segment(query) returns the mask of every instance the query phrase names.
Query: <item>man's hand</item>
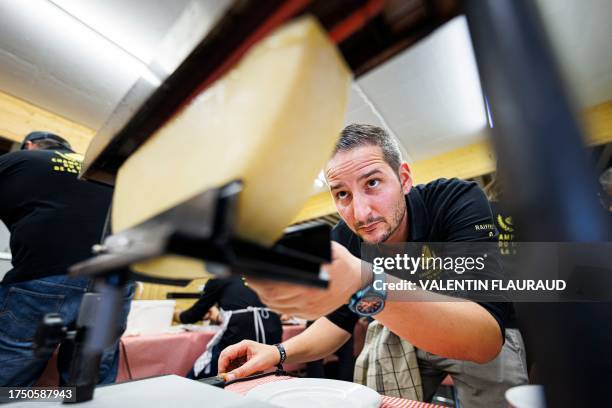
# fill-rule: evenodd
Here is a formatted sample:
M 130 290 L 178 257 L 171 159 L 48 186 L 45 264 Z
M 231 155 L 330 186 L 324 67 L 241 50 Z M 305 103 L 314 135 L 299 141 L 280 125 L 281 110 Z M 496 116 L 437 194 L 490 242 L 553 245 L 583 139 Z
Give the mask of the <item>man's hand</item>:
M 212 324 L 217 325 L 222 323 L 219 309 L 215 306 L 212 306 L 206 314 L 204 315 L 203 320 L 209 320 L 211 325 Z
M 248 284 L 259 296 L 262 302 L 275 311 L 310 320 L 314 320 L 319 317 L 328 314 L 347 302 L 351 295 L 362 287 L 361 270 L 361 259 L 354 257 L 344 246 L 332 241 L 332 263 L 323 265 L 323 269 L 329 274 L 329 285 L 326 290 L 276 282 L 248 279 Z
M 180 319 L 180 315 L 183 311 L 182 309 L 176 308 L 173 314 L 173 321 L 179 323 L 179 324 L 182 323 Z
M 236 378 L 241 378 L 273 367 L 279 363 L 280 359 L 280 354 L 278 350 L 275 346 L 258 343 L 250 340 L 245 340 L 224 349 L 220 355 L 218 362 L 218 372 L 224 375 L 226 381 L 230 381 Z

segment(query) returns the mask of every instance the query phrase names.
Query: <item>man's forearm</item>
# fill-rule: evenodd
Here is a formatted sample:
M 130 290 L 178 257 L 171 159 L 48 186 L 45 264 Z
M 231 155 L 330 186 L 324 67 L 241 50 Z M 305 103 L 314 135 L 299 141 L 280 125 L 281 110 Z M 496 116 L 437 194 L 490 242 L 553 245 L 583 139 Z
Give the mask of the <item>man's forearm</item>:
M 456 300 L 440 295 L 432 294 L 433 298 L 429 300 L 411 301 L 388 301 L 383 311 L 374 317 L 392 331 L 418 348 L 439 356 L 482 363 L 488 362 L 497 356 L 503 343 L 502 333 L 497 322 L 486 309 L 474 302 Z M 437 300 L 445 298 L 449 301 L 443 301 Z
M 287 354 L 286 362 L 291 363 L 303 363 L 317 360 L 325 357 L 331 354 L 340 348 L 349 339 L 351 335 L 331 322 L 326 317 L 321 317 L 303 332 L 283 343 Z

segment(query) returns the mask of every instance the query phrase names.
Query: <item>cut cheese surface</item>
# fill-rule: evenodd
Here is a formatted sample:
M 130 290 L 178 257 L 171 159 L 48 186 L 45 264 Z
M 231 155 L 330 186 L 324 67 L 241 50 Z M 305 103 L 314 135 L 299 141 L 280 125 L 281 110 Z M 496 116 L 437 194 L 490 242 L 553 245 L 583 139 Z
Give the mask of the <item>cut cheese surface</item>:
M 313 181 L 330 156 L 342 128 L 350 87 L 351 75 L 335 46 L 314 19 L 306 17 L 284 25 L 252 48 L 233 69 L 217 82 L 197 96 L 161 128 L 124 163 L 117 175 L 113 203 L 113 231 L 118 232 L 140 223 L 210 188 L 219 186 L 234 180 L 242 180 L 244 189 L 240 194 L 235 235 L 265 245 L 271 245 L 301 209 L 311 193 Z M 174 268 L 166 261 L 157 274 L 166 274 Z M 147 268 L 155 276 L 155 262 L 147 262 Z M 184 267 L 177 264 L 176 276 L 180 276 Z

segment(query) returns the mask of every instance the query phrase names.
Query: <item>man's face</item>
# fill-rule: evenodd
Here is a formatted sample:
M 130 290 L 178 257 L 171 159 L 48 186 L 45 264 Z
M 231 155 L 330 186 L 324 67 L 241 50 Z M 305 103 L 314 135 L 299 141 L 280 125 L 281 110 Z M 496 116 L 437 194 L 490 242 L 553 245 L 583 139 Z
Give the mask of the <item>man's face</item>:
M 38 150 L 39 148 L 37 144 L 33 142 L 29 141 L 27 141 L 25 145 L 24 150 Z
M 407 213 L 404 195 L 410 190 L 412 183 L 408 167 L 404 162 L 398 171 L 391 168 L 385 161 L 380 146 L 362 146 L 350 150 L 338 152 L 328 163 L 326 169 L 326 177 L 339 214 L 353 232 L 360 236 L 365 242 L 373 244 L 384 242 L 398 242 L 407 240 Z

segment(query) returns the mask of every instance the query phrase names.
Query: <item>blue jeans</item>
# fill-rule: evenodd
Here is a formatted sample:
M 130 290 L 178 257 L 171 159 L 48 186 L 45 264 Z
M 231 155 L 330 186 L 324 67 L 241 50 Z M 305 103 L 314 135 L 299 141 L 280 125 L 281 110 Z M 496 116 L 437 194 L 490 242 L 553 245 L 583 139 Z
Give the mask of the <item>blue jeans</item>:
M 74 328 L 77 318 L 82 297 L 91 282 L 88 278 L 71 278 L 65 275 L 57 275 L 29 281 L 4 284 L 0 283 L 0 386 L 32 386 L 40 376 L 48 363 L 48 359 L 38 359 L 33 356 L 32 341 L 38 325 L 44 315 L 48 313 L 59 313 L 68 327 Z M 115 381 L 118 368 L 118 340 L 114 345 L 106 349 L 103 354 L 98 378 L 100 384 L 111 383 Z M 126 291 L 122 313 L 116 324 L 121 327 L 121 332 L 124 330 L 133 292 L 133 284 L 129 284 Z M 70 358 L 60 358 L 58 360 L 58 370 L 63 381 L 68 378 Z

